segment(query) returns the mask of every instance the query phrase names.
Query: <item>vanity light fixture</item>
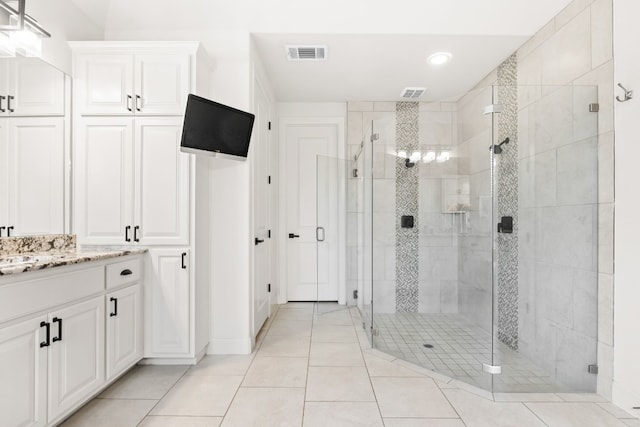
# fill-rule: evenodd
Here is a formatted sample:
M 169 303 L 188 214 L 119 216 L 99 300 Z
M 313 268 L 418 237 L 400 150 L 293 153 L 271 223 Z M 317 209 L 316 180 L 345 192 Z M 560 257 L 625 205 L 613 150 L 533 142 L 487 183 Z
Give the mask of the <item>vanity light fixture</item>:
M 431 55 L 427 58 L 427 62 L 431 65 L 437 66 L 445 64 L 451 61 L 452 57 L 452 54 L 448 52 L 436 52 Z
M 10 3 L 4 0 L 0 0 L 0 11 L 4 11 L 9 16 L 9 24 L 0 25 L 0 56 L 15 56 L 16 52 L 24 56 L 41 56 L 41 39 L 52 36 L 38 24 L 37 21 L 25 13 L 26 4 L 26 0 L 18 0 L 17 10 L 8 4 Z

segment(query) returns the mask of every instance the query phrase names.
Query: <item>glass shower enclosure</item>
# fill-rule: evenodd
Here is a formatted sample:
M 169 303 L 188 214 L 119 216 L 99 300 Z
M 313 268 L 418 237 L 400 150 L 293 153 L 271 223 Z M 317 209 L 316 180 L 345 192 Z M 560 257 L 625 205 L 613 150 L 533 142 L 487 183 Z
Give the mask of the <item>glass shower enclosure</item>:
M 345 225 L 346 290 L 357 290 L 347 302 L 357 305 L 374 348 L 447 376 L 490 391 L 519 392 L 595 391 L 596 379 L 588 367 L 597 364 L 597 297 L 598 151 L 597 88 L 581 86 L 494 86 L 471 91 L 455 102 L 397 102 L 395 111 L 363 114 L 363 138 L 361 154 L 357 145 L 350 146 L 349 161 L 340 167 L 346 180 Z

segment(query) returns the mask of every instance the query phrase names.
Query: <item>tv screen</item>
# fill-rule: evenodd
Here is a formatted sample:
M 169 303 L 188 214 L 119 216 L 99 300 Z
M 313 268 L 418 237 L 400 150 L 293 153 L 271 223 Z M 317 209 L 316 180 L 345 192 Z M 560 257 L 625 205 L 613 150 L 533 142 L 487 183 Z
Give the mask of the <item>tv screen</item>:
M 181 143 L 181 151 L 191 153 L 213 155 L 222 154 L 243 159 L 247 157 L 252 129 L 255 116 L 251 114 L 189 93 L 186 108 Z

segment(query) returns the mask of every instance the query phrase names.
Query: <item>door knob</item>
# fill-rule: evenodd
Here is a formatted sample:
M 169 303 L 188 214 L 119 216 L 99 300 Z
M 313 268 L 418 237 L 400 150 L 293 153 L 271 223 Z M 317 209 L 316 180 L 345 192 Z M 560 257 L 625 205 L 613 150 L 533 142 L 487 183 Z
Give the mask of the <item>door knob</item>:
M 292 233 L 289 233 L 288 236 L 291 239 L 295 238 L 299 238 L 300 236 L 296 234 Z

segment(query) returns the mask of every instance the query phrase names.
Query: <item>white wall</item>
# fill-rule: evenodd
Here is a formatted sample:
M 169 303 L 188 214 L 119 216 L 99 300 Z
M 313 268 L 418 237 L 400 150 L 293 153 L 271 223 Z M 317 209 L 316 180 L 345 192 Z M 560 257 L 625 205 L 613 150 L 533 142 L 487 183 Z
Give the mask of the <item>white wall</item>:
M 240 161 L 215 158 L 212 164 L 212 190 L 213 200 L 211 224 L 213 245 L 211 271 L 212 282 L 211 295 L 211 334 L 208 354 L 245 354 L 251 352 L 250 309 L 250 288 L 252 267 L 250 263 L 251 232 L 250 227 L 250 184 L 249 163 Z M 212 99 L 239 109 L 248 110 L 250 106 L 250 67 L 248 61 L 236 60 L 218 60 L 212 78 Z
M 48 39 L 43 39 L 42 48 L 42 59 L 71 75 L 71 52 L 66 41 L 87 40 L 102 40 L 104 35 L 104 28 L 94 23 L 79 9 L 69 0 L 59 0 L 55 1 L 45 0 L 32 0 L 26 3 L 27 13 L 35 18 L 45 30 L 53 36 Z
M 624 103 L 615 102 L 615 237 L 614 350 L 614 367 L 613 402 L 629 411 L 634 407 L 640 406 L 640 334 L 639 329 L 640 289 L 640 276 L 638 271 L 640 232 L 638 217 L 640 210 L 640 199 L 638 191 L 638 163 L 640 159 L 640 78 L 640 60 L 637 43 L 640 38 L 640 30 L 637 19 L 640 15 L 640 3 L 636 0 L 614 0 L 614 39 L 615 83 L 621 82 L 626 88 L 635 89 L 636 95 L 635 99 Z M 622 97 L 622 91 L 617 89 L 616 94 Z M 636 415 L 640 415 L 640 411 L 636 411 Z

